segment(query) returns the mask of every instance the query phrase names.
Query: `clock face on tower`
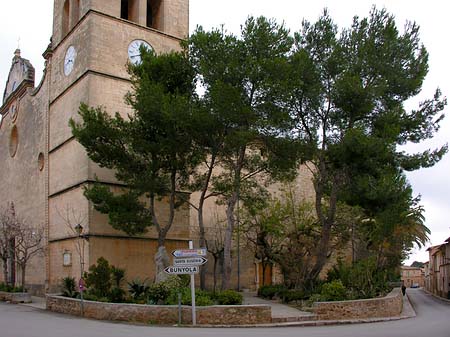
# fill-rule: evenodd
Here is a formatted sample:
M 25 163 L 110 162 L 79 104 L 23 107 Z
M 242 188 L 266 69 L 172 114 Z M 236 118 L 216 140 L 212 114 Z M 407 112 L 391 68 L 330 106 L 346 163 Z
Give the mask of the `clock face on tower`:
M 141 46 L 143 46 L 149 50 L 153 50 L 153 49 L 150 44 L 143 40 L 134 40 L 129 44 L 128 49 L 128 54 L 130 62 L 134 65 L 141 63 L 141 54 L 140 50 Z
M 67 49 L 64 61 L 64 74 L 67 76 L 72 72 L 75 62 L 77 54 L 76 49 L 73 47 L 75 46 L 71 46 Z

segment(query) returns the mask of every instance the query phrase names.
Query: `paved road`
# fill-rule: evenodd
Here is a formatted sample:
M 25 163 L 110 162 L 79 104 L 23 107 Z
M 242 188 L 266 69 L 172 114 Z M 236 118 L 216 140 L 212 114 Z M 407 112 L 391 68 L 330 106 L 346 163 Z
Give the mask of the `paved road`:
M 420 290 L 407 289 L 412 303 L 416 310 L 417 317 L 404 320 L 369 324 L 311 327 L 228 329 L 184 328 L 163 328 L 94 321 L 56 314 L 21 305 L 15 305 L 0 303 L 0 337 L 145 337 L 219 337 L 223 336 L 276 337 L 323 337 L 327 336 L 340 337 L 450 337 L 450 304 L 436 299 Z

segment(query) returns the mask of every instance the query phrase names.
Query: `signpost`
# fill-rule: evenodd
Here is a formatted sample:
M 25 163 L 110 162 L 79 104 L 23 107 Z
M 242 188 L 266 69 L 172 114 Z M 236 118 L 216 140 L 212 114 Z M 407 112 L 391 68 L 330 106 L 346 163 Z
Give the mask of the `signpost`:
M 207 249 L 205 248 L 201 248 L 199 249 L 186 249 L 176 250 L 172 252 L 172 255 L 177 258 L 192 257 L 206 256 L 207 254 Z
M 199 267 L 197 266 L 188 266 L 184 265 L 186 266 L 169 266 L 164 269 L 164 270 L 167 274 L 176 275 L 192 274 L 196 274 L 199 273 Z
M 203 256 L 207 256 L 207 249 L 205 248 L 193 249 L 193 242 L 189 240 L 189 249 L 182 249 L 173 251 L 172 254 L 175 258 L 173 262 L 173 266 L 169 266 L 164 269 L 166 273 L 174 275 L 178 275 L 189 274 L 191 279 L 191 290 L 192 312 L 192 324 L 196 326 L 196 314 L 195 291 L 195 279 L 194 274 L 199 273 L 200 267 L 198 266 L 204 265 L 208 260 Z
M 178 258 L 174 259 L 173 264 L 175 266 L 200 266 L 206 264 L 206 263 L 208 260 L 206 258 L 202 257 L 190 257 L 188 258 Z

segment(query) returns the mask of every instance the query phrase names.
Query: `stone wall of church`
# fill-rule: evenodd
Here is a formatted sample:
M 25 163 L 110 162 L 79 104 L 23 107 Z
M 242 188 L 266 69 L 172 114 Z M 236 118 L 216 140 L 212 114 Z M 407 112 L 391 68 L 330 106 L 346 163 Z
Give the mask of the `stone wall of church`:
M 48 96 L 48 88 L 46 80 L 36 93 L 31 87 L 10 102 L 16 106 L 16 114 L 6 113 L 3 117 L 0 127 L 0 182 L 2 187 L 0 191 L 0 208 L 5 210 L 8 202 L 13 202 L 17 217 L 27 224 L 33 226 L 46 226 L 46 176 L 48 168 L 48 159 L 46 155 L 46 119 Z M 42 292 L 46 280 L 45 255 L 43 253 L 31 259 L 27 266 L 26 279 L 27 288 Z M 15 280 L 20 281 L 18 275 Z M 19 276 L 19 270 L 16 271 Z

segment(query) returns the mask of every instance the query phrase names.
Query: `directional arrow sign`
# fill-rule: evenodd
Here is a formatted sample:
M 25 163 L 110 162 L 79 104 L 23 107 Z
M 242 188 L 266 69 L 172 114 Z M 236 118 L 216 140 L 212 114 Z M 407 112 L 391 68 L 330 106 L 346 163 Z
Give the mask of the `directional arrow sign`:
M 206 263 L 208 260 L 206 258 L 202 257 L 190 257 L 186 258 L 175 258 L 173 262 L 174 266 L 198 266 L 206 264 Z
M 173 256 L 178 258 L 178 257 L 182 258 L 187 257 L 194 257 L 205 256 L 207 255 L 207 251 L 206 248 L 201 248 L 199 249 L 186 249 L 176 250 L 172 252 L 172 254 Z
M 197 266 L 169 266 L 164 269 L 164 271 L 168 274 L 174 274 L 178 275 L 185 274 L 195 274 L 199 273 L 199 267 Z

